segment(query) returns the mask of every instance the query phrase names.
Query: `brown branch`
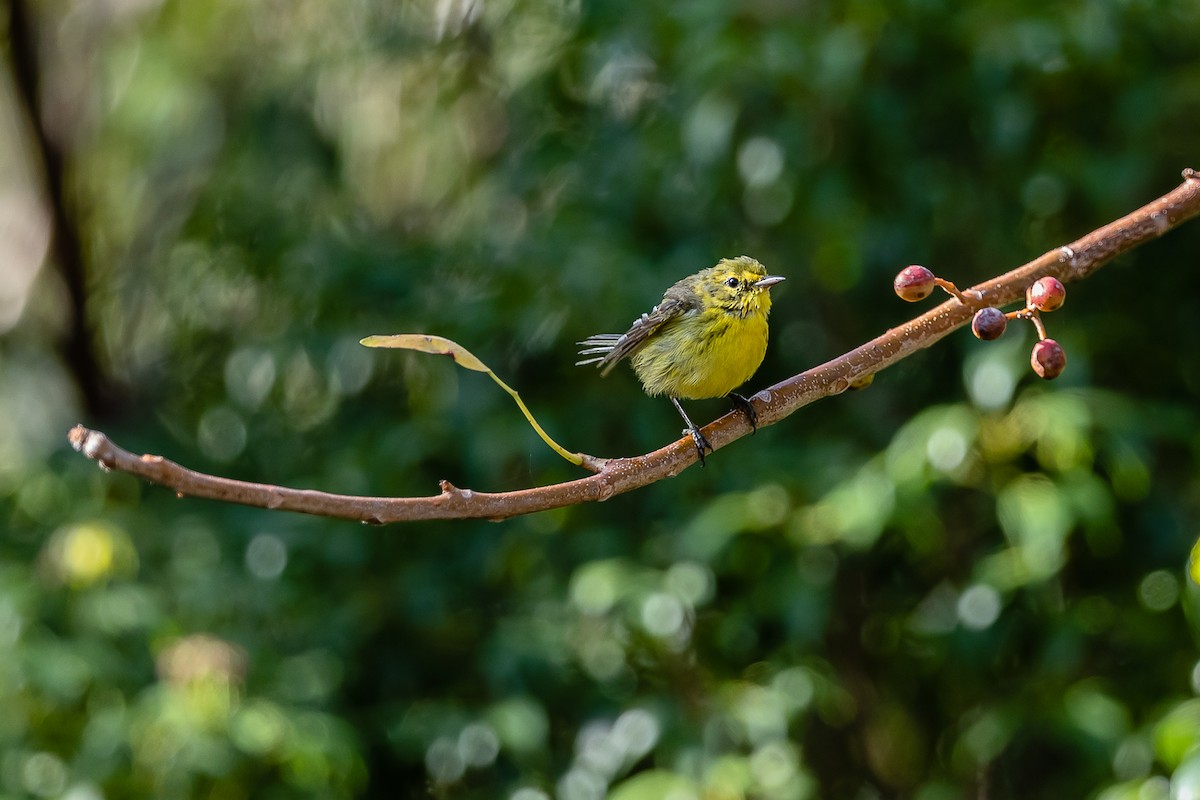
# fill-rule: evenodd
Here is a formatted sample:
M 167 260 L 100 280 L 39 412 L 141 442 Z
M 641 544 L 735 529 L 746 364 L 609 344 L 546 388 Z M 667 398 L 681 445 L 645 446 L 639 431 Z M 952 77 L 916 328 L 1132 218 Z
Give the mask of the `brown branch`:
M 591 501 L 599 501 L 676 475 L 698 459 L 690 436 L 652 452 L 631 458 L 588 459 L 596 474 L 563 483 L 502 493 L 474 492 L 442 481 L 439 495 L 413 498 L 358 497 L 245 482 L 198 473 L 155 455 L 135 455 L 117 446 L 105 434 L 77 426 L 68 434 L 73 447 L 105 468 L 119 470 L 171 488 L 179 494 L 272 509 L 381 524 L 402 521 L 476 518 L 499 519 Z M 1115 257 L 1200 214 L 1200 175 L 1189 168 L 1183 172 L 1184 182 L 1171 192 L 1116 221 L 1005 274 L 964 291 L 962 299 L 950 299 L 930 311 L 833 360 L 760 391 L 752 398 L 760 427 L 776 423 L 815 400 L 841 393 L 861 380 L 934 343 L 969 321 L 976 310 L 986 306 L 1003 306 L 1024 298 L 1025 288 L 1042 276 L 1052 275 L 1065 282 L 1083 279 Z M 752 432 L 744 414 L 729 413 L 703 428 L 715 451 Z

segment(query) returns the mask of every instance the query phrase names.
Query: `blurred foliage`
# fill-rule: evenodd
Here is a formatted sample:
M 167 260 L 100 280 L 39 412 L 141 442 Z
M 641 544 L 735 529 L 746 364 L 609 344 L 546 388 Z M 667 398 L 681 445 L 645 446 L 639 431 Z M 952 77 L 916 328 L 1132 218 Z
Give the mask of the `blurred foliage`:
M 915 313 L 890 292 L 895 270 L 915 261 L 965 285 L 998 274 L 1168 191 L 1200 152 L 1200 5 L 1153 0 L 1115 2 L 581 3 L 564 0 L 286 2 L 40 0 L 30 7 L 45 114 L 32 121 L 7 68 L 0 83 L 0 644 L 0 796 L 63 798 L 301 797 L 588 798 L 1186 798 L 1200 795 L 1200 593 L 1188 560 L 1200 527 L 1200 327 L 1195 324 L 1200 226 L 1187 225 L 1075 286 L 1048 325 L 1069 354 L 1065 377 L 1044 385 L 1028 371 L 1029 325 L 987 345 L 961 333 L 883 373 L 871 389 L 820 403 L 715 455 L 706 467 L 608 502 L 509 520 L 372 528 L 190 500 L 94 466 L 66 449 L 65 431 L 83 415 L 78 381 L 56 350 L 68 324 L 34 133 L 40 129 L 65 158 L 69 219 L 83 245 L 95 356 L 121 390 L 121 415 L 95 421 L 124 445 L 234 477 L 360 494 L 430 494 L 439 480 L 497 491 L 578 476 L 543 445 L 492 383 L 440 359 L 359 347 L 365 335 L 427 331 L 464 343 L 516 388 L 564 446 L 603 456 L 646 452 L 677 435 L 670 404 L 643 397 L 627 369 L 606 378 L 572 367 L 576 339 L 622 328 L 675 280 L 725 256 L 749 253 L 789 279 L 775 294 L 772 344 L 754 389 L 846 350 Z M 716 402 L 694 404 L 698 421 L 725 410 Z

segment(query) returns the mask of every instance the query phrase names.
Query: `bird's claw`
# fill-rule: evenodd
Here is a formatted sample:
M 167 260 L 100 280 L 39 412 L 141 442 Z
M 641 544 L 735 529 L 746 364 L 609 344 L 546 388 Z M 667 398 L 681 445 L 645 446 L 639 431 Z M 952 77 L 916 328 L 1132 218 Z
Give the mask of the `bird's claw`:
M 757 413 L 749 399 L 739 394 L 731 392 L 727 397 L 733 404 L 735 408 L 741 410 L 746 416 L 752 428 L 752 435 L 757 432 L 758 417 Z
M 705 464 L 705 450 L 714 451 L 714 448 L 697 426 L 683 429 L 683 433 L 689 433 L 697 450 L 697 451 L 702 468 Z

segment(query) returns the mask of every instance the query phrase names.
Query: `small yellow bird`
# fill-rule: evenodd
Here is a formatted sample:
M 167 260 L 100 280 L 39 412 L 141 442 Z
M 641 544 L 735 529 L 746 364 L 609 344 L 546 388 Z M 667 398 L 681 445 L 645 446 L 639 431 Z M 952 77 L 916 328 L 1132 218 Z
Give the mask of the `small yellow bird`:
M 588 357 L 576 365 L 596 364 L 603 376 L 627 356 L 649 396 L 667 395 L 686 423 L 703 465 L 706 450 L 714 449 L 680 405 L 679 399 L 702 399 L 726 396 L 745 412 L 753 428 L 758 422 L 750 401 L 732 391 L 752 377 L 765 356 L 768 337 L 767 317 L 771 306 L 770 288 L 785 278 L 768 274 L 762 264 L 753 258 L 742 256 L 721 260 L 718 264 L 679 281 L 667 290 L 662 301 L 647 314 L 641 315 L 624 334 L 597 334 L 577 343 L 583 347 L 579 354 Z

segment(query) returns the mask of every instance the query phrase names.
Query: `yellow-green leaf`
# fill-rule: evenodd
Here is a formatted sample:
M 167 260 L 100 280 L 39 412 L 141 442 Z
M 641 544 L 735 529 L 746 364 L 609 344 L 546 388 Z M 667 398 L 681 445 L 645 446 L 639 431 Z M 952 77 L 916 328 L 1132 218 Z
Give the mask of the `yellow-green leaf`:
M 491 374 L 491 370 L 481 361 L 464 347 L 444 337 L 422 334 L 399 334 L 395 335 L 373 335 L 363 339 L 359 342 L 367 347 L 383 348 L 406 349 L 438 355 L 448 356 L 463 368 Z
M 405 349 L 432 354 L 449 356 L 459 365 L 467 369 L 485 373 L 512 397 L 528 421 L 544 442 L 565 459 L 576 465 L 583 465 L 583 456 L 578 453 L 573 453 L 562 447 L 549 436 L 535 419 L 520 397 L 518 393 L 501 380 L 494 372 L 468 350 L 455 342 L 444 337 L 424 334 L 398 334 L 394 335 L 371 335 L 360 340 L 361 344 L 368 347 L 379 348 Z

